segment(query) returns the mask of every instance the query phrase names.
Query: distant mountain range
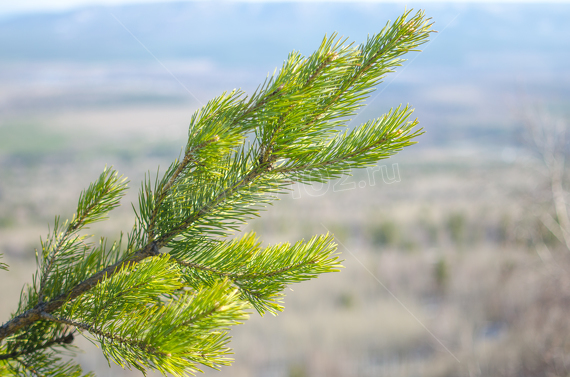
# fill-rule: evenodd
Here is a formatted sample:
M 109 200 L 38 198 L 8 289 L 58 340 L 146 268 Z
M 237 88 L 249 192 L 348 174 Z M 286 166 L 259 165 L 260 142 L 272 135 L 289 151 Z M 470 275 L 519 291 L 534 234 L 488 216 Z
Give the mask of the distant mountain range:
M 380 30 L 388 19 L 393 19 L 405 10 L 404 4 L 378 3 L 293 3 L 209 2 L 189 2 L 146 4 L 111 7 L 88 7 L 62 13 L 44 13 L 20 15 L 0 20 L 0 61 L 58 60 L 73 61 L 147 61 L 153 57 L 133 38 L 138 38 L 158 59 L 210 59 L 220 64 L 232 67 L 244 67 L 274 65 L 280 64 L 288 51 L 295 49 L 307 54 L 312 52 L 326 33 L 337 32 L 359 42 Z M 471 4 L 419 3 L 412 6 L 416 9 L 423 8 L 435 22 L 435 27 L 440 33 L 421 59 L 423 65 L 503 72 L 536 70 L 542 72 L 554 70 L 568 70 L 570 58 L 570 4 Z
M 0 111 L 52 108 L 95 104 L 167 101 L 205 101 L 221 91 L 239 87 L 252 91 L 268 73 L 280 66 L 290 51 L 297 50 L 308 55 L 318 46 L 325 34 L 337 32 L 360 44 L 370 34 L 378 33 L 389 19 L 393 20 L 405 10 L 404 4 L 389 3 L 213 2 L 189 2 L 87 7 L 65 12 L 24 14 L 0 19 Z M 502 129 L 513 124 L 512 108 L 524 93 L 534 99 L 555 102 L 559 108 L 570 107 L 570 4 L 471 4 L 417 3 L 410 7 L 425 9 L 426 15 L 432 18 L 439 33 L 395 73 L 390 75 L 377 93 L 367 117 L 379 115 L 391 106 L 411 101 L 424 125 L 433 128 L 428 136 L 441 140 L 464 127 L 473 127 L 475 137 L 485 131 Z

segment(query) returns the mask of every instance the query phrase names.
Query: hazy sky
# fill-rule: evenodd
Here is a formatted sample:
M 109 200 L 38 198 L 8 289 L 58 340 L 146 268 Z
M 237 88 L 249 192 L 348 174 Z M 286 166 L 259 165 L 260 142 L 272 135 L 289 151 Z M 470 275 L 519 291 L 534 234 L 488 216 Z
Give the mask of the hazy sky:
M 56 11 L 70 9 L 83 6 L 96 5 L 116 5 L 132 3 L 153 2 L 171 2 L 174 0 L 52 0 L 48 1 L 44 0 L 19 0 L 17 1 L 0 1 L 0 15 L 7 15 L 17 13 L 24 13 L 38 11 Z M 496 3 L 496 0 L 434 0 L 440 2 L 447 2 Z M 365 0 L 363 1 L 386 2 L 391 2 L 410 3 L 410 1 L 404 0 Z M 542 2 L 537 0 L 503 0 L 499 2 L 507 2 L 511 3 L 522 2 Z M 551 0 L 547 2 L 564 3 L 569 3 L 570 0 Z M 244 0 L 251 1 L 263 2 L 268 0 Z M 310 0 L 313 1 L 331 1 L 329 0 Z M 299 1 L 307 1 L 305 0 L 296 0 Z

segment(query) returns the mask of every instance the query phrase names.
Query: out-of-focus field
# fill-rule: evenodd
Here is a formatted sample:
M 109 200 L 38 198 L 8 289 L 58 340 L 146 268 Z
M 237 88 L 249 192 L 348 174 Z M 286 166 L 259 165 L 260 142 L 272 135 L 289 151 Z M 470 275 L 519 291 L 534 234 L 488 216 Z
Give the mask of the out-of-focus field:
M 570 304 L 570 257 L 538 221 L 537 214 L 546 209 L 537 205 L 536 194 L 546 187 L 540 167 L 526 150 L 472 144 L 465 148 L 412 146 L 393 159 L 381 161 L 376 168 L 355 172 L 353 177 L 322 187 L 296 187 L 243 229 L 256 231 L 266 243 L 293 241 L 329 230 L 335 234 L 346 269 L 292 287 L 287 293 L 284 312 L 276 317 L 253 314 L 250 320 L 232 330 L 235 363 L 219 372 L 206 370 L 208 376 L 451 376 L 544 376 L 568 375 L 570 325 L 566 318 Z M 194 109 L 190 106 L 151 106 L 53 112 L 31 117 L 22 114 L 1 120 L 0 134 L 0 248 L 11 271 L 0 273 L 0 285 L 3 291 L 0 313 L 3 322 L 16 307 L 22 283 L 30 282 L 35 267 L 34 252 L 56 214 L 69 218 L 80 192 L 109 164 L 130 178 L 130 190 L 121 207 L 111 213 L 111 219 L 92 228 L 96 234 L 115 238 L 132 227 L 133 215 L 129 202 L 136 203 L 137 190 L 144 173 L 166 167 L 185 144 L 187 124 Z M 99 376 L 139 375 L 116 367 L 109 369 L 100 351 L 83 339 L 76 343 L 87 351 L 78 357 L 86 370 L 95 370 Z

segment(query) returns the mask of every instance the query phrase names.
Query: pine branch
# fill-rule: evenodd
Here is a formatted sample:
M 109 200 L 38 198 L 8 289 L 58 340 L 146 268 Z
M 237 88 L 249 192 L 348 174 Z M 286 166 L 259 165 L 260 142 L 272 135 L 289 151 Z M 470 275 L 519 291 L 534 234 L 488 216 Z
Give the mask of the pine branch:
M 316 236 L 307 241 L 263 247 L 253 233 L 231 241 L 226 238 L 295 183 L 320 182 L 350 173 L 350 169 L 370 166 L 411 144 L 421 131 L 414 130 L 418 120 L 408 121 L 412 109 L 399 107 L 377 119 L 345 132 L 340 131 L 384 76 L 404 60 L 400 57 L 424 43 L 431 32 L 431 24 L 420 11 L 409 19 L 407 12 L 356 49 L 335 34 L 324 39 L 315 53 L 306 58 L 296 52 L 291 53 L 278 73 L 266 79 L 249 98 L 238 89 L 214 98 L 192 116 L 184 154 L 170 165 L 162 177 L 147 175 L 141 187 L 135 223 L 124 250 L 120 240 L 108 249 L 104 238 L 96 246 L 83 241 L 89 237 L 80 233 L 90 223 L 101 220 L 118 204 L 126 185 L 114 171 L 107 170 L 80 196 L 77 212 L 69 223 L 56 219 L 52 232 L 44 243 L 33 285 L 24 288 L 16 315 L 0 327 L 0 341 L 5 341 L 6 349 L 0 360 L 20 374 L 78 375 L 82 372 L 74 365 L 56 363 L 50 347 L 57 345 L 65 346 L 70 339 L 63 331 L 72 326 L 98 340 L 106 358 L 124 367 L 134 367 L 144 372 L 148 368 L 179 376 L 197 373 L 199 364 L 214 368 L 230 364 L 227 329 L 247 319 L 246 309 L 253 307 L 260 313 L 280 311 L 285 286 L 338 270 L 341 266 L 332 236 Z
M 74 299 L 96 285 L 106 277 L 112 276 L 126 266 L 139 262 L 150 256 L 158 254 L 158 250 L 166 245 L 193 224 L 201 217 L 209 213 L 224 200 L 236 193 L 242 188 L 263 174 L 272 171 L 270 164 L 278 158 L 272 154 L 268 159 L 268 164 L 257 165 L 252 168 L 235 183 L 222 191 L 211 201 L 166 233 L 151 243 L 136 251 L 127 259 L 110 266 L 86 279 L 71 290 L 60 295 L 51 300 L 47 303 L 39 305 L 15 318 L 0 328 L 0 339 L 4 338 L 8 335 L 38 320 L 41 312 L 51 313 L 56 310 L 66 301 Z M 253 110 L 247 111 L 241 119 L 245 118 L 245 115 L 250 115 L 260 106 L 253 106 Z M 333 98 L 338 99 L 342 93 L 347 89 L 345 87 Z M 359 75 L 355 75 L 351 82 L 351 86 L 355 82 Z M 323 70 L 319 67 L 319 72 Z M 330 59 L 331 62 L 336 60 Z M 324 109 L 328 109 L 329 105 Z
M 303 154 L 298 154 L 295 159 L 290 160 L 275 168 L 275 173 L 280 173 L 288 176 L 292 175 L 294 180 L 309 181 L 321 181 L 345 174 L 353 168 L 361 168 L 373 165 L 379 160 L 387 158 L 396 153 L 404 147 L 414 143 L 409 140 L 422 134 L 421 130 L 412 132 L 413 127 L 417 124 L 417 120 L 407 121 L 412 112 L 407 106 L 401 110 L 399 108 L 374 121 L 370 121 L 363 125 L 323 143 L 316 150 Z
M 336 254 L 336 247 L 332 235 L 316 236 L 307 242 L 300 241 L 293 245 L 287 243 L 270 246 L 262 249 L 260 241 L 256 239 L 254 233 L 248 233 L 242 238 L 219 244 L 208 250 L 204 250 L 199 254 L 186 257 L 187 261 L 176 259 L 177 263 L 187 268 L 185 275 L 190 286 L 197 286 L 206 285 L 221 279 L 228 279 L 242 292 L 242 298 L 250 302 L 261 315 L 268 310 L 273 314 L 283 309 L 277 302 L 280 297 L 279 293 L 289 284 L 300 282 L 315 277 L 319 274 L 324 273 L 338 271 L 341 266 Z

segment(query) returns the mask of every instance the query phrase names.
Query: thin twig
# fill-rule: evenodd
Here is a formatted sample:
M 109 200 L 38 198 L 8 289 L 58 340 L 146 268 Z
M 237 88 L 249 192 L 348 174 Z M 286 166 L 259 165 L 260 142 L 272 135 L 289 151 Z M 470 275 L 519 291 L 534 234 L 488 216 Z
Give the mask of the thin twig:
M 177 263 L 183 266 L 199 270 L 210 272 L 219 276 L 226 277 L 237 280 L 248 280 L 272 277 L 283 273 L 291 270 L 307 266 L 312 264 L 316 264 L 319 260 L 312 260 L 300 262 L 296 264 L 289 265 L 276 270 L 266 272 L 250 273 L 238 273 L 226 272 L 199 264 L 190 262 L 186 262 L 179 259 L 174 259 Z
M 112 340 L 112 341 L 116 342 L 130 345 L 132 347 L 138 348 L 147 352 L 155 354 L 159 354 L 166 355 L 166 353 L 163 353 L 157 350 L 153 347 L 143 342 L 123 337 L 106 332 L 91 325 L 83 323 L 60 317 L 57 317 L 45 312 L 41 313 L 42 318 L 49 321 L 60 323 L 75 327 L 75 328 L 87 331 L 95 335 Z
M 161 205 L 170 190 L 180 175 L 191 161 L 198 163 L 194 156 L 198 151 L 210 144 L 219 140 L 217 134 L 214 138 L 205 141 L 187 151 L 183 159 L 179 164 L 177 168 L 167 183 L 162 187 L 157 188 L 158 193 L 158 197 L 153 205 L 155 205 L 150 217 L 148 231 L 149 236 L 148 238 L 148 242 L 154 242 L 156 219 Z

